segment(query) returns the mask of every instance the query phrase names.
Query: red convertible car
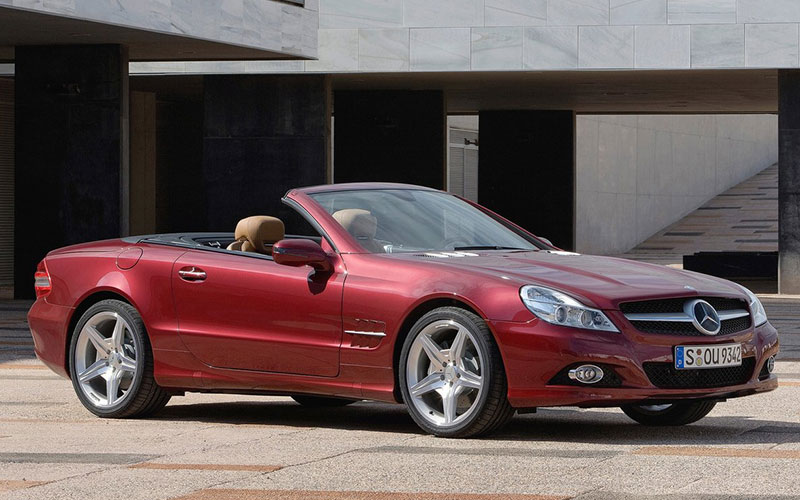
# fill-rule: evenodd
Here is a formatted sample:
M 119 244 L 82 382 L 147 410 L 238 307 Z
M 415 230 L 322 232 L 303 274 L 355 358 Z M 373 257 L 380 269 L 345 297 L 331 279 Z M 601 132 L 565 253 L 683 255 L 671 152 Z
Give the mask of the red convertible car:
M 188 391 L 288 395 L 304 406 L 334 406 L 364 399 L 405 403 L 412 418 L 425 432 L 448 437 L 472 436 L 496 430 L 516 413 L 546 406 L 619 407 L 634 420 L 647 425 L 683 425 L 699 420 L 722 400 L 776 389 L 778 379 L 771 373 L 780 342 L 759 301 L 748 289 L 718 278 L 638 262 L 564 252 L 479 205 L 437 190 L 397 184 L 341 184 L 290 190 L 282 200 L 308 222 L 308 235 L 286 235 L 281 219 L 256 215 L 239 221 L 234 233 L 160 234 L 81 244 L 49 252 L 34 274 L 37 298 L 28 315 L 38 357 L 57 373 L 70 378 L 80 401 L 99 417 L 141 417 L 162 409 L 171 397 Z

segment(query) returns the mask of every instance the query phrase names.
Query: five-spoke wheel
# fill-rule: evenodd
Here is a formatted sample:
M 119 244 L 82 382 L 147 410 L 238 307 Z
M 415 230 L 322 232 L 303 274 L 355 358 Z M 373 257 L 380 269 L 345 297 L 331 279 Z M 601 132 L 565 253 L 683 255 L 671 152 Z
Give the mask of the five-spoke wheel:
M 406 366 L 411 402 L 434 425 L 451 425 L 467 418 L 473 409 L 483 387 L 483 378 L 481 374 L 486 369 L 482 364 L 483 356 L 467 329 L 453 320 L 437 320 L 425 326 L 412 343 Z
M 131 326 L 117 312 L 105 311 L 100 312 L 89 318 L 78 335 L 75 356 L 76 375 L 82 391 L 98 408 L 111 408 L 127 395 L 137 372 L 137 344 L 131 332 Z
M 153 375 L 153 364 L 150 346 L 141 317 L 131 305 L 115 300 L 104 300 L 92 306 L 82 315 L 73 333 L 70 352 L 70 373 L 76 393 L 83 404 L 91 411 L 99 416 L 114 417 L 138 416 L 158 410 L 166 404 L 170 396 L 156 384 Z
M 459 308 L 446 307 L 433 310 L 419 319 L 407 337 L 402 350 L 400 368 L 401 388 L 405 402 L 412 417 L 426 431 L 445 437 L 468 437 L 491 431 L 506 422 L 515 413 L 506 400 L 506 382 L 500 355 L 491 333 L 483 320 L 474 314 Z

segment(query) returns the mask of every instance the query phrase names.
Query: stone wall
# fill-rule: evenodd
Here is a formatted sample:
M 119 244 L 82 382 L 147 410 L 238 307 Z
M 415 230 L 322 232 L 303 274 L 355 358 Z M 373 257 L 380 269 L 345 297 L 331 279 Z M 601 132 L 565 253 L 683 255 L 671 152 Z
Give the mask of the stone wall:
M 234 0 L 218 1 L 176 0 L 143 0 L 125 1 L 91 0 L 44 1 L 39 0 L 0 0 L 0 16 L 3 8 L 11 8 L 135 29 L 158 32 L 267 50 L 298 57 L 315 57 L 317 53 L 318 0 L 306 0 L 305 7 L 275 0 Z
M 316 72 L 390 72 L 601 69 L 652 69 L 798 67 L 800 4 L 797 0 L 319 0 L 319 60 L 254 63 L 235 63 L 236 71 L 255 72 L 303 71 Z M 231 69 L 228 63 L 139 63 L 131 65 L 131 73 L 168 72 L 217 72 Z

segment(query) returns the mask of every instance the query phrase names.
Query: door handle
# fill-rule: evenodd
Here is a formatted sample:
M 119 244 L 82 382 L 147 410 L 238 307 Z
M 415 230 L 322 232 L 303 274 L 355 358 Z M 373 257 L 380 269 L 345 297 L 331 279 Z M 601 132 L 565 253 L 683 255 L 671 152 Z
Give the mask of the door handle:
M 207 275 L 205 271 L 199 268 L 192 266 L 188 266 L 181 268 L 178 272 L 179 276 L 186 281 L 202 281 L 206 279 Z

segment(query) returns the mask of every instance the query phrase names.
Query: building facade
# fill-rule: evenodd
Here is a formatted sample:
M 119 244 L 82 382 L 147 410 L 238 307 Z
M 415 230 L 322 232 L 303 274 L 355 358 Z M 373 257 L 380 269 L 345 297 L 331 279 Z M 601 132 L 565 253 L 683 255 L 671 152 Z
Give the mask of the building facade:
M 800 79 L 800 3 L 789 0 L 463 0 L 150 1 L 75 0 L 71 2 L 0 1 L 0 54 L 15 92 L 15 265 L 18 296 L 27 289 L 32 264 L 55 245 L 149 230 L 231 229 L 239 217 L 260 211 L 283 214 L 277 199 L 288 187 L 312 183 L 369 180 L 408 182 L 460 191 L 566 248 L 616 251 L 653 232 L 737 180 L 771 164 L 780 148 L 781 287 L 784 292 L 800 292 L 800 166 L 794 155 Z M 644 222 L 604 231 L 610 240 L 586 242 L 587 233 L 632 212 Z M 479 146 L 467 129 L 448 126 L 448 121 L 462 115 L 479 117 Z M 61 232 L 41 239 L 28 226 L 31 218 L 49 222 Z M 640 168 L 652 181 L 645 189 L 625 184 Z M 638 160 L 662 147 L 670 138 L 670 159 Z M 60 148 L 39 148 L 42 127 Z M 25 200 L 34 192 L 47 193 L 45 204 Z M 86 128 L 62 125 L 87 114 Z M 52 24 L 47 31 L 23 29 L 45 21 Z M 97 99 L 74 89 L 98 89 Z M 469 176 L 469 162 L 478 159 L 477 173 Z M 46 119 L 55 102 L 59 120 Z M 96 116 L 107 125 L 92 129 Z M 460 154 L 462 170 L 451 167 Z M 88 195 L 103 192 L 102 202 Z

